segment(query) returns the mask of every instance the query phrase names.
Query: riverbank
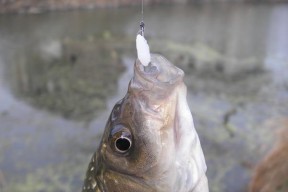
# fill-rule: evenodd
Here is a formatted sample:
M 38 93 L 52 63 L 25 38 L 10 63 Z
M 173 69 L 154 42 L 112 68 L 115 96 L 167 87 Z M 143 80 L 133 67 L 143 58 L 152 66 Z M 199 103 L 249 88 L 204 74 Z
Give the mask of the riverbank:
M 134 0 L 40 0 L 42 1 L 36 0 L 0 0 L 0 14 L 7 13 L 35 13 L 33 14 L 49 11 L 71 10 L 80 9 L 87 9 L 104 8 L 124 6 L 135 6 L 141 4 L 141 0 L 136 1 Z M 174 3 L 172 4 L 176 4 L 201 3 L 206 3 L 231 2 L 235 3 L 235 2 L 264 3 L 264 2 L 271 3 L 275 3 L 288 2 L 288 0 L 232 0 L 212 0 L 208 1 L 192 0 L 145 0 L 144 3 L 151 5 L 162 3 L 169 4 Z

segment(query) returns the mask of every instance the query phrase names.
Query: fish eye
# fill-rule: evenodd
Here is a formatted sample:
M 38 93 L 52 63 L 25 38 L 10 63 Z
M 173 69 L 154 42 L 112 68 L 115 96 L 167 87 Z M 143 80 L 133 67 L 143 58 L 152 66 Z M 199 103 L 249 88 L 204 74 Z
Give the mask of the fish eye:
M 125 137 L 122 137 L 118 138 L 115 142 L 115 148 L 118 152 L 123 153 L 125 153 L 130 149 L 131 145 L 131 140 L 129 138 Z
M 109 140 L 112 150 L 119 154 L 125 154 L 129 151 L 132 146 L 132 137 L 131 133 L 129 129 L 123 125 L 119 124 L 121 125 L 116 125 L 111 131 Z

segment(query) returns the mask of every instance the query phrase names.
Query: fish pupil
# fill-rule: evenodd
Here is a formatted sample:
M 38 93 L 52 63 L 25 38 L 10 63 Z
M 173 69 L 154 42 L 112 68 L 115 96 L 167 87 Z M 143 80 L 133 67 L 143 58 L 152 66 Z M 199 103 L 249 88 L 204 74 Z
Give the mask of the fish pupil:
M 130 139 L 129 139 L 125 137 L 120 137 L 122 138 L 118 138 L 116 141 L 115 145 L 117 150 L 122 153 L 127 151 L 129 150 L 131 146 L 131 142 Z

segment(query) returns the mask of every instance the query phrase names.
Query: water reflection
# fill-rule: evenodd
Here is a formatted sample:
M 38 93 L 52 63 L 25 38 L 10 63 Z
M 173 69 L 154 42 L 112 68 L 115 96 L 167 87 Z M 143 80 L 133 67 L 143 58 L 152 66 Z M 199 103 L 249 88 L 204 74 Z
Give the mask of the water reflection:
M 14 84 L 12 85 L 17 95 L 22 97 L 34 106 L 48 110 L 62 115 L 67 118 L 90 120 L 96 117 L 96 114 L 105 109 L 105 101 L 106 97 L 115 93 L 117 80 L 119 76 L 124 69 L 118 53 L 101 42 L 95 42 L 91 43 L 66 40 L 65 42 L 54 41 L 44 42 L 38 51 L 29 50 L 29 52 L 25 51 L 18 53 L 13 62 L 16 63 L 8 69 L 11 76 L 14 76 Z
M 0 190 L 9 191 L 79 191 L 91 155 L 95 150 L 108 115 L 115 102 L 123 97 L 132 74 L 135 51 L 134 37 L 138 29 L 139 10 L 127 9 L 59 13 L 21 16 L 13 15 L 0 16 L 0 102 L 0 175 L 5 175 L 5 187 L 0 181 Z M 214 6 L 208 5 L 165 7 L 152 7 L 146 10 L 145 20 L 147 28 L 146 33 L 153 49 L 163 54 L 185 70 L 189 94 L 188 99 L 203 146 L 208 165 L 208 173 L 211 191 L 244 191 L 249 180 L 252 171 L 244 165 L 256 163 L 272 144 L 274 139 L 270 122 L 288 115 L 288 95 L 286 85 L 288 81 L 287 50 L 288 41 L 286 35 L 288 26 L 283 19 L 288 13 L 288 5 L 229 5 L 223 4 Z

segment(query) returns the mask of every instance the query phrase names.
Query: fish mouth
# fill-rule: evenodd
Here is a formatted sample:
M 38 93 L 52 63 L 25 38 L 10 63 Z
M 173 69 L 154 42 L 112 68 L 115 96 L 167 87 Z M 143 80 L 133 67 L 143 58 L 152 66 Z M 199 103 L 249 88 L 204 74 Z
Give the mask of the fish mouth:
M 171 63 L 165 58 L 162 56 L 158 54 L 151 54 L 151 61 L 148 66 L 145 67 L 145 66 L 141 64 L 141 62 L 137 58 L 135 65 L 135 75 L 138 75 L 146 81 L 161 85 L 163 86 L 172 85 L 183 79 L 184 73 L 182 70 Z
M 142 65 L 139 59 L 136 60 L 134 70 L 134 76 L 131 82 L 130 86 L 133 90 L 137 90 L 141 89 L 143 91 L 148 90 L 150 98 L 161 99 L 169 95 L 176 86 L 183 81 L 184 73 L 182 70 L 171 63 L 165 58 L 158 54 L 151 54 L 151 61 L 148 66 Z

